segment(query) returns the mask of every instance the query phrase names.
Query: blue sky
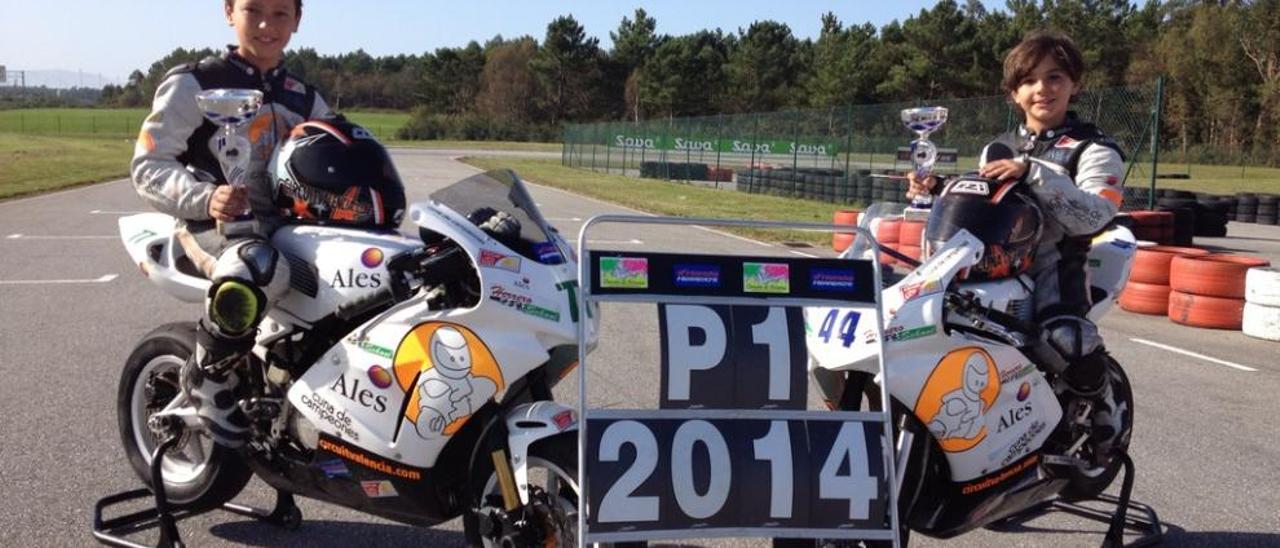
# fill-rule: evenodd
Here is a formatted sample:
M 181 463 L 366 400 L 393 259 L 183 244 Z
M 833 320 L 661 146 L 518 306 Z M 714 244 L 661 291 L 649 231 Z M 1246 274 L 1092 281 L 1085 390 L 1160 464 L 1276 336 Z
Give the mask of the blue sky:
M 606 49 L 610 44 L 608 33 L 639 6 L 655 17 L 659 34 L 679 35 L 706 28 L 739 29 L 756 20 L 770 19 L 788 24 L 798 37 L 817 37 L 822 12 L 833 11 L 845 24 L 871 22 L 878 27 L 895 19 L 902 20 L 937 0 L 866 1 L 862 0 L 761 0 L 549 1 L 319 0 L 306 0 L 302 28 L 291 42 L 291 47 L 311 47 L 326 55 L 363 49 L 373 55 L 416 54 L 440 48 L 461 46 L 472 40 L 482 42 L 495 35 L 543 37 L 547 23 L 559 15 L 572 14 Z M 12 70 L 79 70 L 122 82 L 133 69 L 144 69 L 175 48 L 221 47 L 235 38 L 222 16 L 221 0 L 0 0 L 0 63 Z M 988 6 L 1003 6 L 1003 2 L 985 1 Z

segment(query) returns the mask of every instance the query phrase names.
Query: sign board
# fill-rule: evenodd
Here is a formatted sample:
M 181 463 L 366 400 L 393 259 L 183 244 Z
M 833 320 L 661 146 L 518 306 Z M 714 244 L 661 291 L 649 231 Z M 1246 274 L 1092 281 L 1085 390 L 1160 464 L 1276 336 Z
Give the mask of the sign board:
M 891 449 L 886 442 L 887 413 L 806 410 L 808 379 L 803 306 L 879 305 L 874 266 L 870 261 L 606 251 L 579 249 L 584 260 L 583 307 L 592 302 L 656 302 L 659 319 L 660 367 L 658 409 L 582 409 L 583 473 L 586 543 L 733 537 L 811 538 L 894 540 L 896 518 L 891 492 Z M 580 354 L 582 391 L 587 394 L 587 357 Z M 591 220 L 580 234 L 585 242 Z
M 815 156 L 834 156 L 840 152 L 838 142 L 819 139 L 775 140 L 763 140 L 741 139 L 723 137 L 656 135 L 617 133 L 610 136 L 606 145 L 610 147 L 639 150 L 660 151 L 760 154 Z

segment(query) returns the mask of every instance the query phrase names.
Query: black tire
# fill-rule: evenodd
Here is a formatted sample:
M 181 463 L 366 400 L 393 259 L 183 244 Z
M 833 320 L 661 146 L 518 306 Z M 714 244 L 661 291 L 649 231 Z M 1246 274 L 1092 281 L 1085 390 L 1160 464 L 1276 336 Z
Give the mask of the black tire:
M 1121 459 L 1114 457 L 1102 471 L 1091 475 L 1074 468 L 1069 474 L 1069 482 L 1060 495 L 1064 500 L 1073 501 L 1091 499 L 1106 490 L 1114 480 L 1122 467 Z M 1133 427 L 1133 410 L 1134 404 L 1131 384 L 1121 365 L 1108 355 L 1108 370 L 1113 379 L 1118 381 L 1114 388 L 1120 390 L 1118 401 L 1127 402 L 1128 410 L 1128 430 L 1121 435 L 1119 454 L 1127 452 L 1131 439 Z
M 180 392 L 177 381 L 177 371 L 191 354 L 195 344 L 195 323 L 172 323 L 157 328 L 142 338 L 128 358 L 120 379 L 117 401 L 118 426 L 126 456 L 136 475 L 151 489 L 150 463 L 152 450 L 159 443 L 146 427 L 145 418 L 164 408 Z M 252 472 L 239 454 L 232 450 L 213 443 L 198 432 L 188 430 L 183 439 L 164 459 L 176 470 L 181 470 L 184 465 L 192 469 L 192 476 L 184 481 L 165 479 L 165 490 L 169 503 L 176 509 L 202 510 L 219 506 L 237 496 L 252 476 Z M 181 450 L 193 453 L 197 449 L 190 444 L 199 444 L 204 460 L 185 453 L 173 455 Z M 138 386 L 141 381 L 150 385 Z M 146 408 L 135 409 L 135 404 Z

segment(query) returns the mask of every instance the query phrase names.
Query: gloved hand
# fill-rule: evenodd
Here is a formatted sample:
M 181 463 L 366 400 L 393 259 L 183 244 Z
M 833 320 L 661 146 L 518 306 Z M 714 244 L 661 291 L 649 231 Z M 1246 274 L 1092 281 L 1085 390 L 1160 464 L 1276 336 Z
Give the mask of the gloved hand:
M 472 212 L 468 218 L 480 228 L 489 234 L 505 244 L 519 237 L 521 225 L 518 219 L 504 211 L 498 211 L 484 206 Z

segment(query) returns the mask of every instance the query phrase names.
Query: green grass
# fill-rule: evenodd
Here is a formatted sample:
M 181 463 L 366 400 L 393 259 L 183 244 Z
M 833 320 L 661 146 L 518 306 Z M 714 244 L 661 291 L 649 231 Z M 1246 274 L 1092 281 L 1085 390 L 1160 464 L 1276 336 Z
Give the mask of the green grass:
M 830 223 L 836 210 L 849 207 L 829 203 L 726 191 L 672 182 L 604 174 L 561 166 L 559 160 L 510 158 L 467 157 L 464 162 L 482 169 L 511 168 L 528 181 L 604 200 L 655 214 L 673 216 Z M 775 241 L 804 241 L 819 245 L 830 245 L 830 233 L 744 229 L 730 230 L 753 238 Z
M 7 198 L 83 184 L 119 178 L 127 176 L 133 148 L 133 139 L 91 139 L 8 134 L 0 133 L 0 198 Z
M 34 109 L 0 110 L 0 132 L 9 133 L 89 137 L 132 137 L 136 135 L 143 119 L 149 114 L 147 109 L 58 108 L 54 109 Z M 379 111 L 353 111 L 343 113 L 357 123 L 365 126 L 379 136 L 390 139 L 409 118 L 408 113 Z
M 399 146 L 415 148 L 436 149 L 483 150 L 491 150 L 537 152 L 548 152 L 561 153 L 562 145 L 558 143 L 520 142 L 498 141 L 467 141 L 445 140 L 417 141 L 396 141 L 386 142 L 390 146 Z

